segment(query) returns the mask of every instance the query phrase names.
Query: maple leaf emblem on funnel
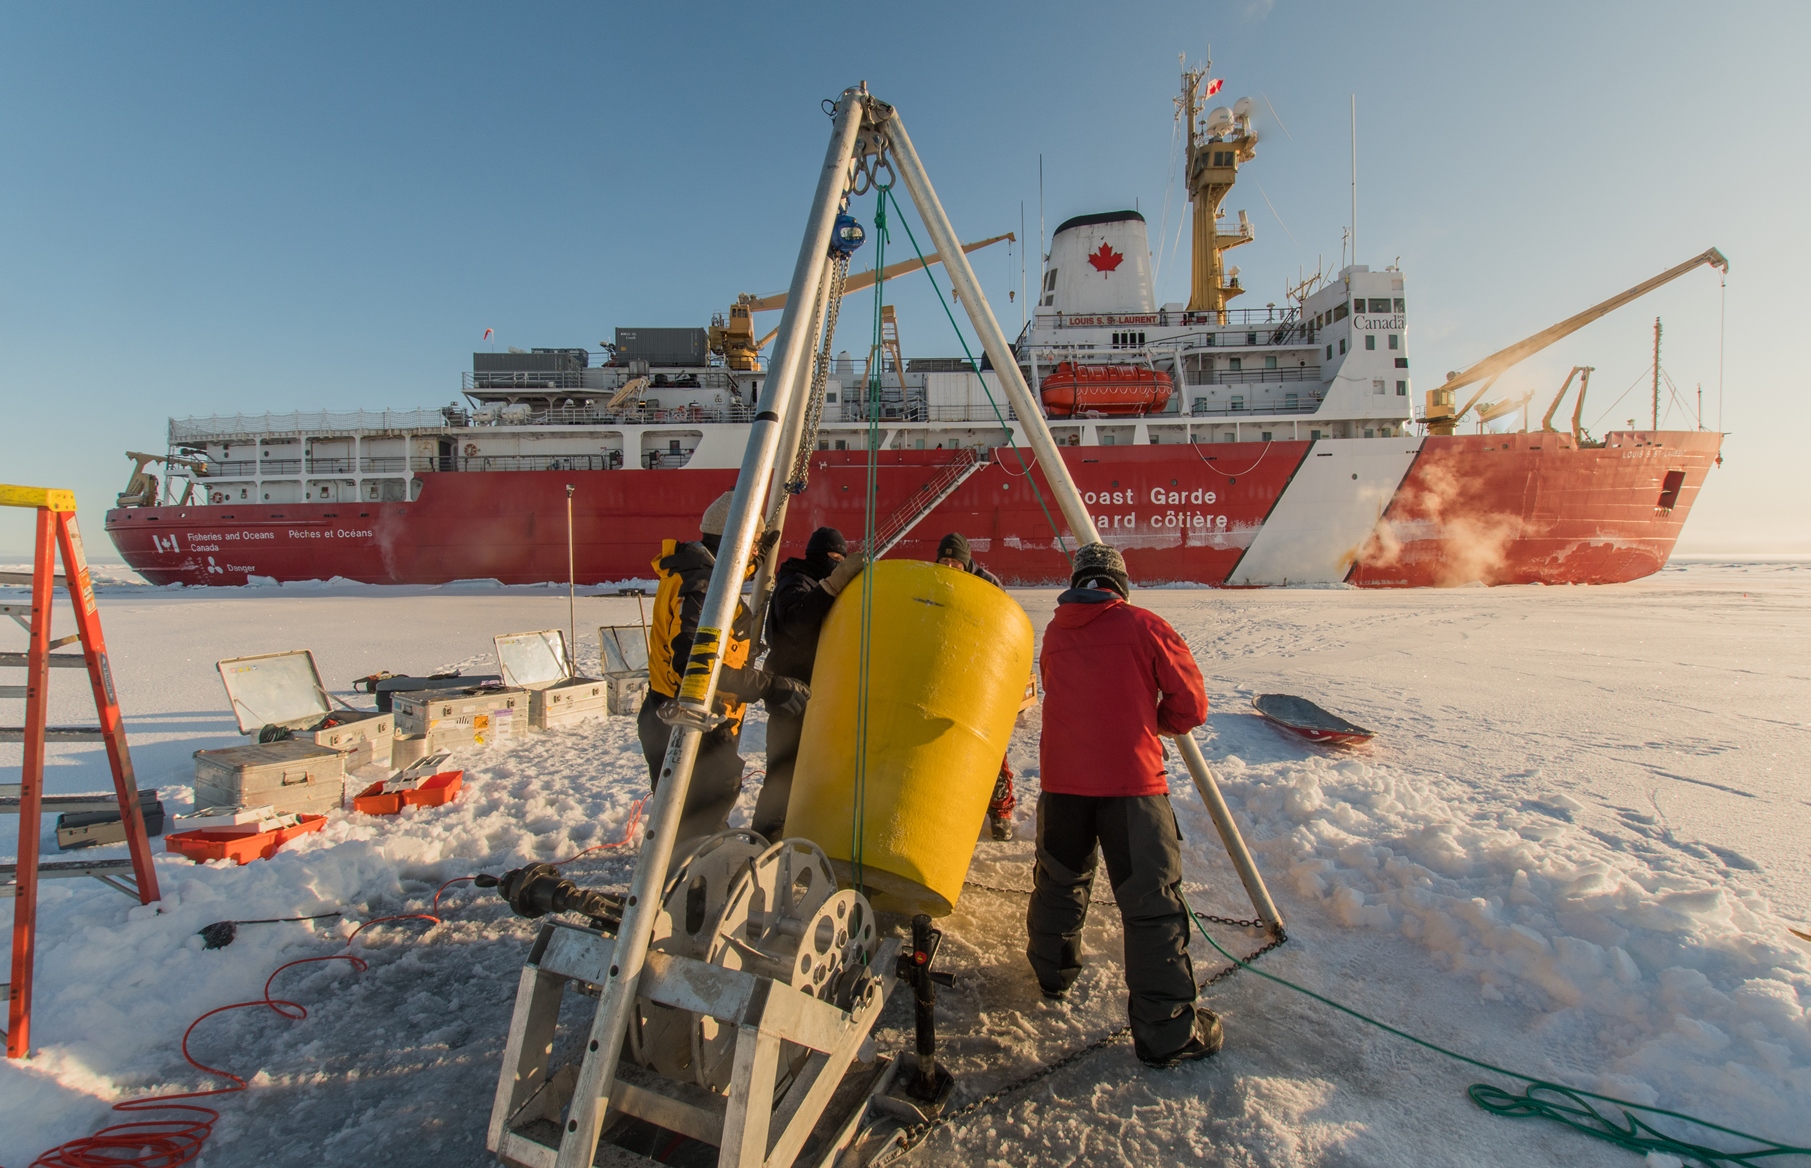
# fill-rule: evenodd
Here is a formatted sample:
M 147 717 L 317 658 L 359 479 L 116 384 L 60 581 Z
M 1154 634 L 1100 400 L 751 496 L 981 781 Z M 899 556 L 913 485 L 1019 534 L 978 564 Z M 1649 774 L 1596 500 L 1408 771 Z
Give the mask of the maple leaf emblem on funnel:
M 1106 242 L 1102 242 L 1098 250 L 1087 255 L 1088 261 L 1093 267 L 1104 275 L 1115 270 L 1123 260 L 1123 254 L 1113 250 Z

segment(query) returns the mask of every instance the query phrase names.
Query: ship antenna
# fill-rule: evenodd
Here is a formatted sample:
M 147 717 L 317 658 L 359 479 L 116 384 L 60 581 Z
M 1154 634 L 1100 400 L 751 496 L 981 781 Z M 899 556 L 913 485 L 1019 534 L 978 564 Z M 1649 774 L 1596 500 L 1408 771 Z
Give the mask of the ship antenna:
M 1351 97 L 1351 219 L 1350 223 L 1351 263 L 1356 266 L 1357 248 L 1357 163 L 1356 140 L 1356 98 L 1354 93 Z

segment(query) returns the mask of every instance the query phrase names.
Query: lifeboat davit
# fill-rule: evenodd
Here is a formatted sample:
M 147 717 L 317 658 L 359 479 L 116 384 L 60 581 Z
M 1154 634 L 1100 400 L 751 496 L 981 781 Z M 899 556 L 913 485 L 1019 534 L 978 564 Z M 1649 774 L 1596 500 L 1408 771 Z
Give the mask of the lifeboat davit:
M 1116 365 L 1081 365 L 1067 361 L 1058 364 L 1041 380 L 1040 395 L 1047 414 L 1054 417 L 1142 415 L 1162 411 L 1167 405 L 1174 390 L 1169 373 L 1145 367 Z

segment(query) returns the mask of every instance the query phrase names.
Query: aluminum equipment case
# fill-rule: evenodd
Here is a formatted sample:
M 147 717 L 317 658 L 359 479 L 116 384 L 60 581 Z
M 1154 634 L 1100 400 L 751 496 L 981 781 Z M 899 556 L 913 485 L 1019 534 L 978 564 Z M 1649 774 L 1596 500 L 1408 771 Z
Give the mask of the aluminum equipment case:
M 280 813 L 324 814 L 342 807 L 346 753 L 299 738 L 274 742 L 195 752 L 195 807 L 271 807 Z
M 528 724 L 533 729 L 549 729 L 570 725 L 606 714 L 606 682 L 596 679 L 573 677 L 563 632 L 554 629 L 495 636 L 494 641 L 500 668 L 506 683 L 528 690 L 529 699 Z
M 648 645 L 649 629 L 644 625 L 630 626 L 606 626 L 599 629 L 601 654 L 610 714 L 636 716 L 649 688 Z
M 470 687 L 410 693 L 396 693 L 393 704 L 398 734 L 410 737 L 426 736 L 426 753 L 492 743 L 515 736 L 518 717 L 526 714 L 527 691 L 509 687 Z
M 392 714 L 343 707 L 336 710 L 323 686 L 311 651 L 301 650 L 224 660 L 216 663 L 241 732 L 253 736 L 267 725 L 289 728 L 294 738 L 345 753 L 348 770 L 372 763 L 389 766 L 395 721 Z

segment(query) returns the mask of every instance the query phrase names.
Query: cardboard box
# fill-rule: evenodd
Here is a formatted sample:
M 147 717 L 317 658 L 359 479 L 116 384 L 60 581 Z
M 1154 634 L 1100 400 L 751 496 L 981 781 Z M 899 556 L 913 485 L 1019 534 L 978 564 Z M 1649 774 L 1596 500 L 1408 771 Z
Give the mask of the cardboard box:
M 499 665 L 506 683 L 529 691 L 528 725 L 535 729 L 557 728 L 605 715 L 607 702 L 606 685 L 602 680 L 574 677 L 563 633 L 557 629 L 501 635 L 494 638 Z
M 268 743 L 196 752 L 195 807 L 245 807 L 268 806 L 279 812 L 320 814 L 339 809 L 343 801 L 345 754 L 298 738 Z
M 256 736 L 268 725 L 290 730 L 293 736 L 349 755 L 348 768 L 376 762 L 388 766 L 395 725 L 392 714 L 336 707 L 323 687 L 311 651 L 301 650 L 224 660 L 216 663 L 241 732 Z

